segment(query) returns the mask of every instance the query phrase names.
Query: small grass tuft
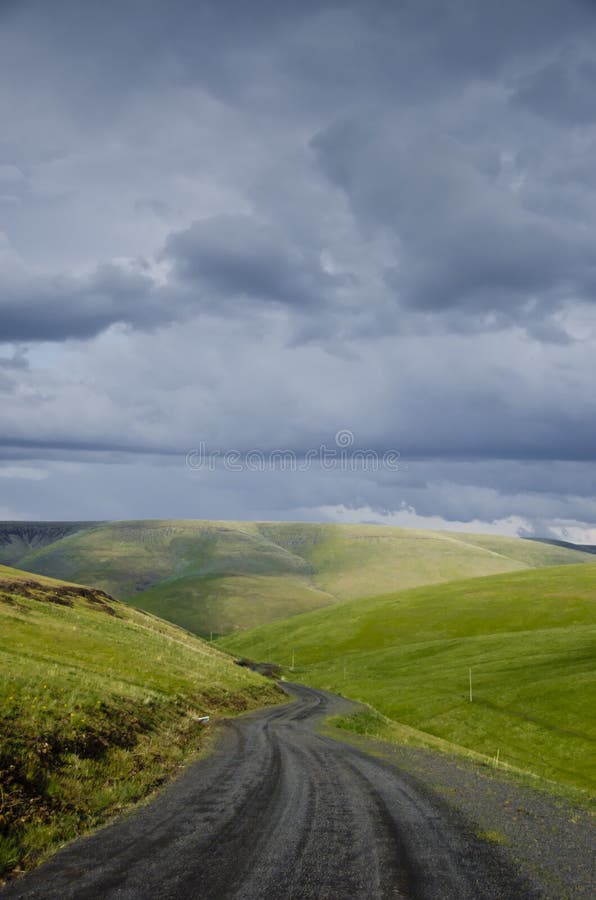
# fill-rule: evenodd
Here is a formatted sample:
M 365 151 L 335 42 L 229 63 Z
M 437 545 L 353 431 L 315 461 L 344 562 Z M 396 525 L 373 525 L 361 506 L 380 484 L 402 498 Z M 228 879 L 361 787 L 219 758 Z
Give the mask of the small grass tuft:
M 490 830 L 480 831 L 476 832 L 476 837 L 486 842 L 503 846 L 512 846 L 512 841 L 508 836 L 497 830 L 491 829 Z

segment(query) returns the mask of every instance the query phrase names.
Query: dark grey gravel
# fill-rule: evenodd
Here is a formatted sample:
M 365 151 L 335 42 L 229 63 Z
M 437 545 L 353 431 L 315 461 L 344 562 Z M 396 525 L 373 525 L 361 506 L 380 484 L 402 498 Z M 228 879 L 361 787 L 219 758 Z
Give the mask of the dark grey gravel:
M 431 900 L 517 900 L 542 896 L 540 882 L 527 873 L 526 858 L 478 837 L 479 810 L 445 800 L 446 787 L 463 792 L 467 777 L 472 791 L 482 782 L 464 770 L 455 782 L 444 782 L 443 760 L 435 760 L 428 782 L 419 764 L 422 757 L 410 753 L 401 767 L 316 731 L 323 716 L 346 712 L 352 705 L 327 693 L 300 686 L 289 686 L 299 702 L 257 713 L 226 724 L 213 755 L 196 763 L 151 802 L 115 824 L 67 846 L 37 870 L 0 892 L 1 898 L 43 898 L 47 900 L 135 900 L 139 898 L 196 898 L 250 900 L 377 900 L 381 898 L 427 898 Z M 503 811 L 504 821 L 516 815 Z M 512 788 L 513 802 L 521 804 Z

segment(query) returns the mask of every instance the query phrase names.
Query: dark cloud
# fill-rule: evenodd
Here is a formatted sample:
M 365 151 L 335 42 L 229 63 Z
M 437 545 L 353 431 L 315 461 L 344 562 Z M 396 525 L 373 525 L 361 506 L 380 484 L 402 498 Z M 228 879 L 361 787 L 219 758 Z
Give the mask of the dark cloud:
M 590 57 L 577 60 L 565 58 L 550 61 L 536 71 L 521 77 L 516 89 L 512 95 L 512 102 L 546 118 L 572 125 L 596 122 L 596 104 L 594 100 L 596 93 L 596 57 Z
M 202 310 L 225 313 L 229 306 L 250 301 L 288 305 L 315 315 L 340 295 L 341 289 L 350 286 L 351 276 L 331 274 L 325 271 L 315 248 L 294 243 L 278 229 L 247 216 L 222 216 L 194 223 L 189 228 L 170 234 L 156 259 L 169 265 L 171 271 L 159 282 L 152 274 L 147 263 L 142 261 L 101 263 L 87 276 L 60 275 L 28 277 L 21 271 L 3 286 L 0 296 L 0 341 L 59 341 L 69 338 L 90 339 L 116 323 L 143 329 L 181 320 Z
M 292 245 L 280 229 L 246 216 L 226 216 L 194 223 L 191 227 L 170 236 L 161 257 L 173 263 L 175 276 L 183 282 L 196 286 L 202 291 L 206 301 L 221 302 L 221 298 L 251 298 L 258 301 L 269 301 L 301 307 L 319 308 L 325 305 L 327 293 L 342 284 L 342 280 L 325 272 L 313 247 Z
M 224 2 L 177 0 L 154 2 L 148 8 L 144 0 L 107 0 L 103 3 L 82 5 L 76 0 L 59 0 L 51 10 L 43 0 L 27 0 L 19 5 L 14 4 L 6 18 L 20 39 L 25 30 L 28 38 L 24 43 L 7 38 L 5 50 L 8 62 L 23 54 L 42 63 L 46 77 L 63 93 L 61 99 L 90 130 L 102 127 L 122 111 L 131 95 L 137 92 L 161 90 L 166 85 L 202 85 L 214 95 L 229 98 L 241 97 L 250 85 L 246 77 L 248 66 L 251 79 L 259 66 L 259 57 L 306 18 L 333 4 L 322 0 L 305 0 L 300 4 L 259 0 L 247 6 L 228 0 Z
M 315 138 L 313 146 L 324 173 L 345 191 L 356 215 L 372 227 L 389 229 L 395 243 L 396 264 L 387 270 L 386 280 L 398 303 L 415 311 L 449 312 L 449 322 L 468 328 L 476 316 L 477 328 L 502 328 L 512 323 L 538 328 L 551 310 L 573 299 L 596 300 L 595 259 L 592 238 L 579 224 L 570 230 L 569 222 L 536 213 L 525 205 L 524 199 L 498 180 L 503 165 L 447 135 L 426 131 L 413 139 L 376 121 L 365 126 L 359 121 L 336 123 Z
M 101 264 L 88 276 L 61 275 L 52 278 L 16 279 L 3 286 L 0 298 L 0 341 L 59 341 L 69 338 L 90 338 L 117 322 L 143 328 L 172 320 L 172 312 L 157 296 L 152 280 L 141 271 L 130 270 L 114 264 Z

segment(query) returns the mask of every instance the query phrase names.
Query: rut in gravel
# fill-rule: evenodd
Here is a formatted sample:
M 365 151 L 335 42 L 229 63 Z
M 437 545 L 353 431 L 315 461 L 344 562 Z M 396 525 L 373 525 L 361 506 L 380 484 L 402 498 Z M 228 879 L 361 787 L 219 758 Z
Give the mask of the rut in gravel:
M 321 717 L 350 709 L 349 702 L 320 691 L 293 684 L 288 688 L 297 701 L 227 723 L 213 755 L 194 764 L 153 801 L 123 820 L 64 848 L 36 871 L 7 887 L 1 898 L 43 898 L 47 900 L 128 900 L 153 897 L 216 900 L 296 900 L 410 898 L 485 900 L 540 896 L 529 883 L 512 870 L 498 850 L 477 839 L 468 825 L 405 773 L 353 747 L 316 733 Z

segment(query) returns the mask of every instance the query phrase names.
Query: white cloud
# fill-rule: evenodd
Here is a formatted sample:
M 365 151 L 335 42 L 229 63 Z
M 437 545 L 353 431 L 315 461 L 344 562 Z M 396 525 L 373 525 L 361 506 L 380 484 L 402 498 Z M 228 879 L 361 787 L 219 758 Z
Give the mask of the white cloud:
M 518 516 L 511 516 L 490 522 L 474 519 L 464 521 L 450 520 L 437 515 L 433 516 L 418 515 L 414 508 L 404 504 L 402 508 L 385 513 L 368 507 L 349 508 L 341 504 L 337 506 L 322 506 L 312 510 L 312 518 L 340 523 L 358 523 L 381 524 L 423 530 L 441 530 L 515 536 L 532 529 L 530 521 Z

